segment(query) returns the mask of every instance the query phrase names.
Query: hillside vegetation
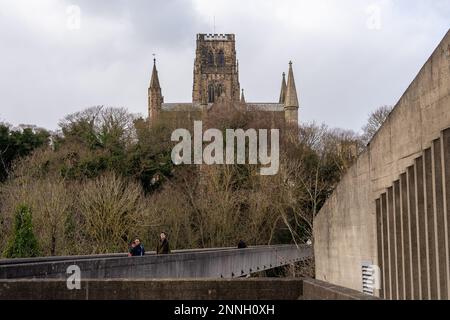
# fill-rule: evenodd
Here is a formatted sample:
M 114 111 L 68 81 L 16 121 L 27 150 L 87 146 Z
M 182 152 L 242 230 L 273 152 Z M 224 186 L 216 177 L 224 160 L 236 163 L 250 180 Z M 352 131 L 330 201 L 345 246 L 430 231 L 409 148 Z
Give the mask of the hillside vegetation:
M 305 124 L 298 128 L 282 128 L 280 147 L 280 170 L 276 176 L 261 176 L 256 165 L 173 166 L 171 152 L 174 143 L 170 141 L 171 132 L 181 123 L 160 123 L 150 126 L 146 121 L 118 108 L 93 107 L 75 114 L 69 115 L 60 122 L 58 133 L 25 131 L 21 132 L 11 131 L 6 125 L 0 126 L 0 150 L 2 162 L 0 175 L 0 250 L 6 257 L 11 251 L 11 240 L 17 238 L 17 212 L 26 212 L 26 222 L 32 229 L 31 239 L 36 239 L 38 248 L 32 249 L 42 255 L 65 255 L 121 252 L 126 251 L 129 241 L 135 237 L 140 237 L 147 250 L 153 250 L 160 231 L 168 232 L 172 249 L 235 246 L 241 238 L 249 245 L 287 243 L 303 243 L 312 238 L 312 220 L 343 174 L 356 157 L 361 147 L 359 140 L 352 132 L 333 130 L 314 124 Z M 209 119 L 206 125 L 218 128 L 241 128 L 264 127 L 268 125 L 257 116 L 235 112 Z M 193 126 L 186 120 L 186 127 Z

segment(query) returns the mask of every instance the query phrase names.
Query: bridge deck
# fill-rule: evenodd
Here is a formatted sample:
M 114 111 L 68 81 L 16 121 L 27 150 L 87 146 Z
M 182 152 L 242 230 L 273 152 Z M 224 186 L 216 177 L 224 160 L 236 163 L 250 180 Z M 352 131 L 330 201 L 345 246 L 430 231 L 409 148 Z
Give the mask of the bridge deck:
M 305 260 L 312 257 L 312 247 L 304 245 L 298 247 L 294 245 L 275 245 L 273 246 L 258 246 L 245 249 L 224 248 L 176 251 L 168 255 L 156 255 L 151 253 L 141 257 L 127 257 L 123 254 L 84 256 L 38 258 L 31 259 L 0 260 L 0 279 L 46 278 L 55 279 L 64 279 L 68 276 L 67 271 L 68 267 L 75 265 L 80 268 L 82 279 L 109 279 L 126 278 L 130 279 L 155 278 L 231 278 L 245 276 L 249 274 Z

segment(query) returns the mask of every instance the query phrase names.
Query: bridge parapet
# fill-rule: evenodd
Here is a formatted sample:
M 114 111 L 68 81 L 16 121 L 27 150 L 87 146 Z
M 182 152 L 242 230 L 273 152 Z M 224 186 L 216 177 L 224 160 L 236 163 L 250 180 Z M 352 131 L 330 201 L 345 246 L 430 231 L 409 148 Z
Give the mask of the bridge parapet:
M 22 279 L 39 278 L 62 279 L 67 278 L 67 267 L 75 265 L 80 268 L 82 278 L 89 279 L 106 279 L 125 278 L 129 279 L 170 278 L 231 278 L 244 276 L 253 273 L 306 260 L 312 257 L 312 246 L 276 245 L 274 246 L 258 246 L 245 249 L 209 249 L 180 251 L 167 255 L 156 255 L 152 254 L 139 257 L 129 257 L 113 255 L 99 256 L 87 256 L 52 258 L 42 258 L 18 260 L 16 264 L 14 260 L 0 261 L 0 279 Z

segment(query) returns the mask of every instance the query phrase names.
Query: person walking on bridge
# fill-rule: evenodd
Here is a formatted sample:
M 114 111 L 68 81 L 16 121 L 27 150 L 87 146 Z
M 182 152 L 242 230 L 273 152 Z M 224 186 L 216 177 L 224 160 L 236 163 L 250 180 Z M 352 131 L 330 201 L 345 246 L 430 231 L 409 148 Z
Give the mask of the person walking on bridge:
M 136 245 L 135 246 L 135 242 L 134 240 L 130 242 L 128 255 L 129 257 L 133 256 L 134 249 Z
M 134 242 L 135 246 L 132 248 L 131 255 L 134 256 L 144 256 L 145 254 L 145 250 L 143 244 L 141 243 L 139 238 L 136 238 Z
M 169 254 L 170 252 L 169 242 L 167 238 L 169 238 L 168 237 L 167 233 L 163 231 L 160 235 L 160 240 L 158 243 L 156 250 L 156 254 Z
M 238 249 L 243 249 L 247 248 L 247 245 L 244 240 L 241 239 L 238 244 Z

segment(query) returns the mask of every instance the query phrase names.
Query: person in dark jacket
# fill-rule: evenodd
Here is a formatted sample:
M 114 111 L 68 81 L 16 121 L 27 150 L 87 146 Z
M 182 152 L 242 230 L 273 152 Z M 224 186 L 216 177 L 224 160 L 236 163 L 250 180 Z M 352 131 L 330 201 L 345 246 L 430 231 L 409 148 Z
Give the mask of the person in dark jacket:
M 240 240 L 238 244 L 238 249 L 242 249 L 247 248 L 247 247 L 246 243 L 242 240 Z
M 132 256 L 144 256 L 145 254 L 145 252 L 143 244 L 141 243 L 139 238 L 136 238 L 134 242 L 135 246 L 136 247 L 132 248 Z
M 133 256 L 133 252 L 136 245 L 135 244 L 134 240 L 130 242 L 129 246 L 129 250 L 128 255 L 129 257 Z
M 167 238 L 167 233 L 165 232 L 161 232 L 160 236 L 160 240 L 157 246 L 156 253 L 159 254 L 169 254 L 170 252 L 169 242 Z

